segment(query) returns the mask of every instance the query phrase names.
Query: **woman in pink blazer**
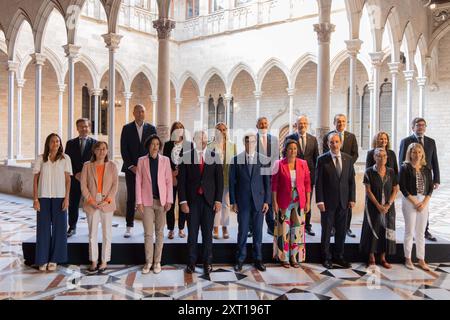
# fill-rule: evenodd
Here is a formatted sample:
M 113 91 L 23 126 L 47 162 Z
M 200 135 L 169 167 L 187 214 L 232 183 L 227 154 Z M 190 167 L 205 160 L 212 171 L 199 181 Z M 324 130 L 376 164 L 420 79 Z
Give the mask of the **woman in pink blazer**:
M 153 272 L 157 273 L 161 272 L 161 258 L 163 246 L 164 233 L 164 227 L 166 223 L 166 212 L 170 209 L 173 202 L 173 191 L 172 172 L 169 158 L 159 154 L 162 146 L 160 138 L 156 135 L 152 135 L 145 141 L 144 146 L 150 152 L 146 156 L 139 158 L 137 166 L 136 177 L 136 201 L 137 209 L 143 216 L 146 262 L 142 271 L 143 275 L 149 273 L 153 265 Z M 156 232 L 155 254 L 154 251 L 153 240 L 154 228 Z
M 305 212 L 308 212 L 310 207 L 310 196 L 311 191 L 310 174 L 306 161 L 297 158 L 298 142 L 294 140 L 288 140 L 285 147 L 286 158 L 279 160 L 275 163 L 273 175 L 272 174 L 273 209 L 275 216 L 274 245 L 273 257 L 281 262 L 283 267 L 289 268 L 291 264 L 294 268 L 299 268 L 299 263 L 304 261 L 306 253 L 305 248 Z
M 91 264 L 88 273 L 97 273 L 98 253 L 98 244 L 97 235 L 98 225 L 101 220 L 102 227 L 102 247 L 101 264 L 98 270 L 99 273 L 104 272 L 111 257 L 112 227 L 112 220 L 116 205 L 115 199 L 118 188 L 118 170 L 114 162 L 108 160 L 108 143 L 101 141 L 95 143 L 92 149 L 93 153 L 91 160 L 85 163 L 81 173 L 80 184 L 83 197 L 84 198 L 83 209 L 86 213 L 87 217 L 89 232 L 89 253 Z

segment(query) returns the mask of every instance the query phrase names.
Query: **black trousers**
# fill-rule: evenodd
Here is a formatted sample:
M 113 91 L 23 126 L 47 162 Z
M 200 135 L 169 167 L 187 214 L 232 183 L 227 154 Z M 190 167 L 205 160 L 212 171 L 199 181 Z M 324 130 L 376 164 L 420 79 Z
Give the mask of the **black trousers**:
M 189 264 L 195 265 L 197 261 L 198 249 L 198 236 L 199 230 L 201 227 L 203 251 L 203 264 L 212 264 L 212 235 L 214 223 L 214 216 L 215 214 L 212 207 L 208 204 L 202 195 L 196 195 L 194 199 L 188 204 L 190 209 L 187 219 L 188 225 L 188 244 Z
M 344 254 L 344 247 L 346 235 L 346 232 L 348 209 L 339 207 L 333 210 L 328 210 L 324 212 L 321 212 L 321 224 L 322 228 L 321 239 L 321 244 L 322 258 L 325 260 L 331 260 L 333 257 L 339 259 L 343 258 Z M 330 246 L 331 231 L 334 226 L 335 230 L 335 240 L 333 254 L 331 253 Z M 327 208 L 326 203 L 325 206 Z
M 69 216 L 69 229 L 76 229 L 78 219 L 79 215 L 79 205 L 81 197 L 81 189 L 80 182 L 73 176 L 71 176 L 71 187 L 69 197 L 69 208 L 68 212 Z
M 174 203 L 171 207 L 171 208 L 167 213 L 166 217 L 167 221 L 167 229 L 173 231 L 175 226 L 175 203 L 177 192 L 177 186 L 173 186 L 173 195 Z M 179 230 L 183 230 L 185 226 L 186 218 L 186 214 L 184 213 L 180 210 L 178 210 L 178 216 L 179 214 L 178 223 L 178 228 Z
M 126 184 L 127 190 L 126 216 L 126 223 L 127 227 L 134 227 L 134 221 L 136 207 L 135 202 L 136 195 L 135 197 L 136 180 L 136 176 L 132 171 L 128 170 L 125 173 Z
M 350 226 L 351 228 L 352 213 L 352 209 L 349 208 L 348 211 L 347 226 L 346 225 L 348 231 L 350 228 L 351 230 Z

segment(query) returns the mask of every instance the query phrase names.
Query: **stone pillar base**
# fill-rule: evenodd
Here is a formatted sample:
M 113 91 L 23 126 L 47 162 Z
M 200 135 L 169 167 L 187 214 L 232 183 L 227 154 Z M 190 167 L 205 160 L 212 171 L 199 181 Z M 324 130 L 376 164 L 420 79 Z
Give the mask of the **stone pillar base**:
M 4 164 L 8 166 L 11 165 L 15 165 L 16 163 L 16 159 L 6 159 L 4 163 Z

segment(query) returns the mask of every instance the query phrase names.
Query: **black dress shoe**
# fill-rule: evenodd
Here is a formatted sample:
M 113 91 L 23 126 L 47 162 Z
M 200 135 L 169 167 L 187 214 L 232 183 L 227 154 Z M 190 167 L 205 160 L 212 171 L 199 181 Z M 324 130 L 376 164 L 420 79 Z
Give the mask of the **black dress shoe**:
M 352 267 L 351 263 L 350 263 L 346 261 L 342 258 L 337 259 L 333 260 L 333 263 L 336 264 L 341 267 L 347 269 Z
M 332 261 L 328 260 L 326 260 L 323 262 L 323 266 L 327 269 L 331 269 L 333 268 L 333 264 Z
M 254 265 L 256 269 L 263 272 L 266 271 L 266 267 L 265 266 L 262 262 L 263 261 L 258 260 L 256 261 L 255 261 Z
M 425 239 L 429 240 L 430 241 L 436 242 L 437 241 L 436 237 L 435 237 L 428 231 L 426 231 L 425 234 Z
M 68 238 L 76 234 L 76 229 L 69 229 L 67 233 L 67 236 Z
M 252 237 L 253 235 L 253 234 L 250 230 L 247 235 L 247 237 Z
M 313 232 L 311 228 L 307 228 L 305 229 L 307 234 L 311 236 L 315 236 L 315 232 Z
M 234 267 L 234 271 L 239 272 L 241 272 L 243 267 L 243 263 L 241 262 L 237 262 L 239 263 L 236 263 Z
M 209 274 L 213 271 L 212 266 L 213 265 L 206 264 L 205 263 L 203 267 L 204 271 L 204 275 L 209 276 Z
M 356 237 L 355 233 L 354 235 L 351 229 L 347 229 L 346 233 L 347 235 L 348 236 L 352 238 L 355 238 Z
M 195 272 L 195 265 L 193 265 L 189 264 L 188 266 L 187 264 L 186 270 L 185 268 L 186 273 L 191 274 Z

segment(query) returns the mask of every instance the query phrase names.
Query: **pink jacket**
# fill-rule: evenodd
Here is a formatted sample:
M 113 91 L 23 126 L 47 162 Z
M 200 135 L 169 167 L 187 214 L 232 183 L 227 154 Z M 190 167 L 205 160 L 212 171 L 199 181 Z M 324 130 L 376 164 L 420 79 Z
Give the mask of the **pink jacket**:
M 274 173 L 272 176 L 272 192 L 277 192 L 277 202 L 280 209 L 287 209 L 292 200 L 292 192 L 290 171 L 287 159 L 283 158 L 284 159 L 276 161 L 274 168 Z M 299 195 L 299 200 L 300 208 L 304 210 L 306 203 L 306 193 L 311 191 L 310 172 L 306 161 L 296 158 L 296 179 L 297 191 Z
M 97 192 L 97 174 L 95 166 L 95 163 L 89 161 L 84 164 L 81 174 L 80 183 L 82 194 L 84 199 L 83 204 L 83 210 L 87 213 L 92 214 L 96 210 L 93 206 L 89 204 L 89 199 L 95 199 Z M 102 212 L 114 212 L 116 209 L 116 202 L 115 200 L 118 189 L 118 169 L 114 162 L 110 161 L 105 162 L 105 172 L 104 170 L 102 193 L 105 199 L 109 199 L 112 201 L 101 209 Z
M 153 205 L 153 197 L 152 184 L 150 170 L 150 163 L 148 155 L 140 158 L 138 160 L 136 175 L 136 205 L 142 204 L 149 207 Z M 161 205 L 163 206 L 167 203 L 173 204 L 173 191 L 172 172 L 170 164 L 170 160 L 168 157 L 158 154 L 158 185 Z

